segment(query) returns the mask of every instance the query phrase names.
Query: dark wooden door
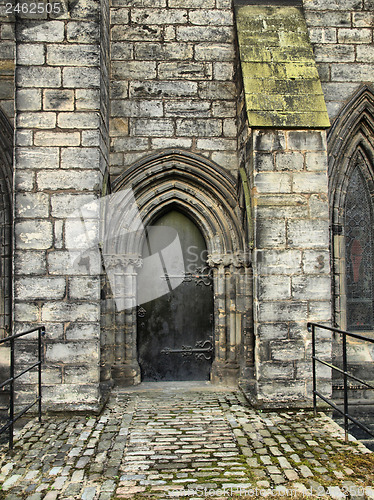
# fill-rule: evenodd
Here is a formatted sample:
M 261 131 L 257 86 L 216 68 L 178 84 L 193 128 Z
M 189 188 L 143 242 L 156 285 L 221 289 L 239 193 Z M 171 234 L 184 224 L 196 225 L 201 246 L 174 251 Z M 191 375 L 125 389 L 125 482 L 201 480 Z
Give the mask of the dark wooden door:
M 145 303 L 139 304 L 137 312 L 138 328 L 138 355 L 143 381 L 192 380 L 209 380 L 213 354 L 213 287 L 210 271 L 206 264 L 206 246 L 204 238 L 198 228 L 188 217 L 177 211 L 170 211 L 155 222 L 143 245 L 143 260 L 152 255 L 153 260 L 159 253 L 164 272 L 155 275 L 159 269 L 156 265 L 151 268 L 146 265 L 140 272 L 138 278 L 138 296 L 144 296 L 144 290 L 157 288 L 157 283 L 160 279 L 160 295 L 165 289 L 165 281 L 169 286 L 168 292 Z M 162 254 L 162 246 L 167 247 L 168 241 L 159 236 L 167 228 L 171 228 L 178 238 L 174 241 L 180 242 L 179 263 L 169 262 L 170 266 Z M 178 259 L 178 251 L 174 251 L 174 257 L 167 254 L 169 261 Z

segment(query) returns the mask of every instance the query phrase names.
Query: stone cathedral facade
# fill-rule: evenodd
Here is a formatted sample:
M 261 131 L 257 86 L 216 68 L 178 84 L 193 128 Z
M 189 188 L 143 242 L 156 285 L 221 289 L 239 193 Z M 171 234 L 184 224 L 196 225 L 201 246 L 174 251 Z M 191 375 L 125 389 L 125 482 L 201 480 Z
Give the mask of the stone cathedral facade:
M 257 405 L 303 404 L 311 398 L 311 339 L 305 324 L 312 320 L 370 334 L 374 329 L 373 294 L 374 94 L 373 0 L 79 0 L 50 3 L 23 3 L 1 3 L 0 60 L 1 286 L 1 319 L 2 336 L 45 324 L 43 394 L 46 407 L 64 410 L 98 410 L 106 390 L 114 384 L 132 385 L 144 380 L 209 380 L 217 384 L 240 385 Z M 183 258 L 193 266 L 182 270 L 162 264 L 164 275 L 158 276 L 158 264 L 146 252 L 150 228 L 173 228 L 180 237 Z M 34 340 L 21 343 L 16 354 L 20 365 L 33 360 Z M 151 275 L 169 287 L 161 296 L 145 299 Z M 331 336 L 319 335 L 317 351 L 330 360 L 332 351 Z M 20 395 L 31 393 L 36 382 L 30 374 L 20 386 Z M 329 391 L 331 372 L 322 369 L 320 381 Z M 166 256 L 160 245 L 155 254 Z

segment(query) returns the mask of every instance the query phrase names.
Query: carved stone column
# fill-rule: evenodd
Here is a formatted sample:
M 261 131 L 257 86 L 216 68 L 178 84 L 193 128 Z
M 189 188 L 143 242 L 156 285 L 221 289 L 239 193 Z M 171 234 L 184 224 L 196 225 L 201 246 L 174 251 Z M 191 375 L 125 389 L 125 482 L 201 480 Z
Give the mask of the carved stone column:
M 242 333 L 243 311 L 240 305 L 240 298 L 243 288 L 243 280 L 244 272 L 238 271 L 248 265 L 248 259 L 246 255 L 230 254 L 225 255 L 211 255 L 208 259 L 209 266 L 213 267 L 214 283 L 214 308 L 215 330 L 215 358 L 212 366 L 211 379 L 212 383 L 237 386 L 239 380 L 240 366 L 241 362 L 240 357 L 242 350 Z
M 112 377 L 116 384 L 126 386 L 140 383 L 140 368 L 137 360 L 136 341 L 137 330 L 136 325 L 136 314 L 137 270 L 142 264 L 141 258 L 135 256 L 131 257 L 118 255 L 111 255 L 105 257 L 108 263 L 106 267 L 108 276 L 112 289 L 115 306 L 114 344 L 113 348 L 114 354 L 114 363 L 112 367 Z

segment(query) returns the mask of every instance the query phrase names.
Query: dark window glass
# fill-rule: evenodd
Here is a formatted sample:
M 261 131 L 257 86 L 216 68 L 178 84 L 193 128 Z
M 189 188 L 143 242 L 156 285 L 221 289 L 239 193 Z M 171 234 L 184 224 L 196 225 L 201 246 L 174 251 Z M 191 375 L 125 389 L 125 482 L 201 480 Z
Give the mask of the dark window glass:
M 373 228 L 372 205 L 366 182 L 357 164 L 353 171 L 348 186 L 345 205 L 346 265 L 347 328 L 353 330 L 362 330 L 373 329 L 373 268 L 372 264 L 373 258 Z

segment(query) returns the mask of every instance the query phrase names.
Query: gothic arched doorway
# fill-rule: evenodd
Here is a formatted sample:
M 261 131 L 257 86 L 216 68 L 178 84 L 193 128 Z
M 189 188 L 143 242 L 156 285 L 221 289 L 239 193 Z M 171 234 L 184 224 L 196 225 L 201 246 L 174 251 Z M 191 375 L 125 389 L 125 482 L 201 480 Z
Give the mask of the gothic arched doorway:
M 152 224 L 151 230 L 147 230 L 142 249 L 142 257 L 144 264 L 151 257 L 150 266 L 144 265 L 140 270 L 138 276 L 138 296 L 154 282 L 153 288 L 159 291 L 159 296 L 138 307 L 138 359 L 141 370 L 142 380 L 154 381 L 167 380 L 209 380 L 213 354 L 213 286 L 210 268 L 206 268 L 207 247 L 202 234 L 194 222 L 179 211 L 171 210 Z M 164 250 L 175 242 L 173 255 Z M 159 261 L 160 273 L 155 268 L 154 257 Z

